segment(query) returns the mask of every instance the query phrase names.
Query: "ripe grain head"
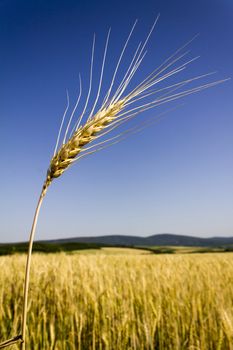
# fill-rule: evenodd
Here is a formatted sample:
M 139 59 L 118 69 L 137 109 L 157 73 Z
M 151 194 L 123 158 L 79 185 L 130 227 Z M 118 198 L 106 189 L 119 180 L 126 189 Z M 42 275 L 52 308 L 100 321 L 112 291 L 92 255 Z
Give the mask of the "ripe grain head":
M 78 108 L 82 93 L 82 84 L 81 75 L 79 76 L 80 86 L 80 91 L 74 107 L 71 112 L 65 131 L 63 128 L 67 112 L 69 108 L 69 96 L 67 93 L 67 106 L 64 113 L 61 124 L 53 157 L 52 156 L 43 189 L 45 195 L 48 187 L 54 179 L 61 176 L 66 169 L 79 159 L 100 150 L 121 140 L 123 135 L 139 131 L 156 120 L 156 116 L 145 121 L 143 127 L 139 126 L 120 133 L 115 136 L 106 139 L 106 136 L 121 125 L 147 110 L 172 102 L 189 95 L 223 82 L 224 80 L 211 82 L 193 87 L 192 83 L 209 76 L 214 73 L 209 73 L 192 77 L 181 81 L 170 83 L 165 86 L 160 84 L 182 72 L 193 62 L 200 57 L 195 57 L 187 60 L 186 58 L 190 51 L 183 51 L 192 41 L 190 40 L 171 55 L 158 67 L 148 75 L 137 85 L 129 91 L 129 86 L 134 76 L 142 63 L 147 52 L 146 46 L 156 24 L 158 20 L 159 15 L 153 24 L 151 29 L 144 42 L 138 45 L 129 65 L 126 69 L 124 75 L 119 84 L 115 87 L 115 80 L 129 41 L 135 28 L 137 21 L 134 24 L 128 36 L 118 60 L 110 82 L 109 86 L 102 103 L 98 106 L 99 99 L 101 94 L 102 84 L 110 34 L 110 29 L 106 40 L 100 73 L 98 90 L 93 103 L 90 107 L 90 98 L 92 90 L 94 59 L 96 37 L 94 36 L 91 55 L 89 87 L 84 105 L 83 110 L 79 112 Z M 65 134 L 62 142 L 60 142 L 61 132 Z M 191 88 L 185 89 L 184 87 L 191 84 Z M 78 114 L 78 118 L 72 118 Z M 96 142 L 100 138 L 104 140 Z M 87 112 L 88 108 L 90 111 L 89 115 Z M 70 136 L 67 138 L 68 132 Z
M 123 109 L 124 105 L 124 99 L 117 102 L 100 111 L 94 115 L 92 119 L 86 122 L 85 126 L 80 126 L 77 131 L 75 131 L 71 138 L 64 144 L 63 144 L 59 150 L 52 159 L 50 165 L 48 172 L 46 181 L 48 185 L 50 184 L 53 179 L 59 177 L 74 161 L 83 148 L 88 144 L 93 141 L 94 141 L 97 136 L 101 132 L 113 122 L 117 117 L 119 112 Z

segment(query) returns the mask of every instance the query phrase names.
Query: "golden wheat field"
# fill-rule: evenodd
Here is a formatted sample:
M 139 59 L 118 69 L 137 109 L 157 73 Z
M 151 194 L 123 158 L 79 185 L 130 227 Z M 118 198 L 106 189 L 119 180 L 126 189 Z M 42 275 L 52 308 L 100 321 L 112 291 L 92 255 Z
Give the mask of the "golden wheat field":
M 28 328 L 28 336 L 27 349 L 86 350 L 102 349 L 117 350 L 134 349 L 207 350 L 211 349 L 222 350 L 233 349 L 233 253 L 217 254 L 143 255 L 111 254 L 58 254 L 34 254 L 33 259 L 29 297 Z M 24 255 L 0 257 L 0 340 L 4 340 L 20 332 L 22 304 L 22 294 L 25 259 Z M 10 349 L 19 349 L 16 345 Z

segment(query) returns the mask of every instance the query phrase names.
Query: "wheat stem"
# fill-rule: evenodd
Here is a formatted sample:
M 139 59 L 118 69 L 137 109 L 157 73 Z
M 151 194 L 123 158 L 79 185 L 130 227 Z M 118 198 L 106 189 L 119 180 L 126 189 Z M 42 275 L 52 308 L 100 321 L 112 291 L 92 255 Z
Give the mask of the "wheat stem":
M 19 343 L 17 342 L 22 342 L 22 337 L 23 336 L 20 335 L 16 336 L 0 344 L 0 349 L 2 349 L 13 345 L 14 344 Z
M 22 338 L 21 350 L 25 350 L 25 346 L 26 326 L 27 314 L 28 296 L 30 273 L 31 260 L 33 243 L 35 232 L 36 227 L 41 206 L 42 202 L 47 191 L 47 187 L 48 186 L 44 185 L 38 201 L 38 203 L 35 212 L 33 221 L 29 240 L 29 244 L 27 258 L 25 274 L 24 288 L 23 309 L 22 329 L 22 333 L 21 340 Z

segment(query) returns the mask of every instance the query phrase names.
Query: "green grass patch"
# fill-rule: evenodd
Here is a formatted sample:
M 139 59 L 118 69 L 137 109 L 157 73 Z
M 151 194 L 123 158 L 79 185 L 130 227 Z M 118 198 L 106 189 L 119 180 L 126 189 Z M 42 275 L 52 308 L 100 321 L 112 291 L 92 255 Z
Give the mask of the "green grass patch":
M 72 252 L 78 250 L 93 250 L 93 249 L 97 250 L 101 249 L 101 246 L 96 244 L 88 243 L 76 243 L 72 242 L 60 243 L 53 243 L 35 242 L 33 246 L 33 252 L 49 253 L 66 252 Z M 28 247 L 28 243 L 16 243 L 12 244 L 0 244 L 0 255 L 11 255 L 17 253 L 27 253 Z

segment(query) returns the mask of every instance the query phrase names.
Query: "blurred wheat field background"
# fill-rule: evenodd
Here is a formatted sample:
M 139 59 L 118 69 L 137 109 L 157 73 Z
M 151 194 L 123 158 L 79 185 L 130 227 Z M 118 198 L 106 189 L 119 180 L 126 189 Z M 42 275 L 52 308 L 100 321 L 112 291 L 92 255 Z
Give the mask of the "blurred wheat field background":
M 105 349 L 114 350 L 137 349 L 169 349 L 173 350 L 192 349 L 211 349 L 222 350 L 233 349 L 233 253 L 160 255 L 113 255 L 71 254 L 57 253 L 55 254 L 34 254 L 31 278 L 28 320 L 28 338 L 27 349 L 65 350 Z M 22 308 L 22 287 L 26 255 L 15 255 L 0 257 L 0 338 L 5 339 L 20 331 Z M 17 345 L 10 348 L 17 349 Z

